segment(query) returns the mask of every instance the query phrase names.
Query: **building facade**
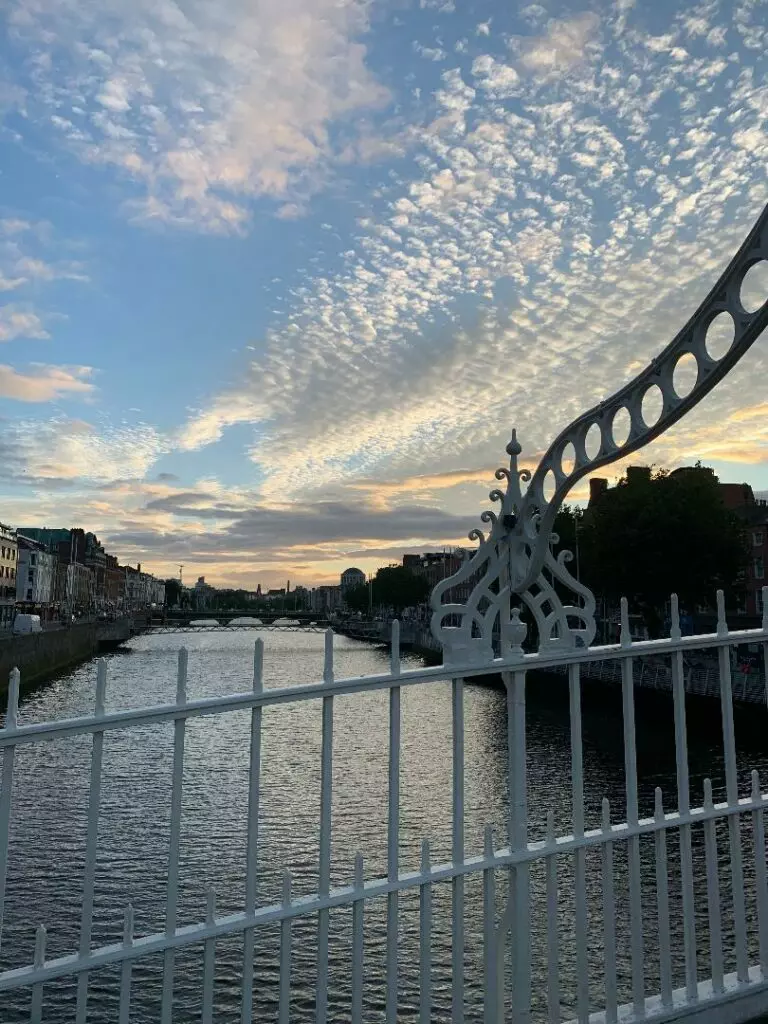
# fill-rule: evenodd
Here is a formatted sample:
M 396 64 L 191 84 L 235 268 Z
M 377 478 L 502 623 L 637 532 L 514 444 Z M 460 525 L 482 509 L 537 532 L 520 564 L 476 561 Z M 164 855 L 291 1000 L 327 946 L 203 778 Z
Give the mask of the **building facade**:
M 311 611 L 323 614 L 330 614 L 338 610 L 342 604 L 342 591 L 340 586 L 320 586 L 311 591 Z
M 16 582 L 16 601 L 24 611 L 34 611 L 44 617 L 50 617 L 55 602 L 57 557 L 48 551 L 45 544 L 18 534 L 18 564 Z
M 17 534 L 10 526 L 0 523 L 0 629 L 8 629 L 12 624 L 15 613 L 18 548 Z

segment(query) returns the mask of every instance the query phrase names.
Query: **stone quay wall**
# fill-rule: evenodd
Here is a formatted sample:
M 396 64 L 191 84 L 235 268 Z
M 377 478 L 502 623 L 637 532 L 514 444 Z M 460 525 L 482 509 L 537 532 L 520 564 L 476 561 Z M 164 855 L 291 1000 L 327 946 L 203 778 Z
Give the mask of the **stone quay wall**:
M 22 689 L 40 683 L 59 672 L 72 667 L 102 652 L 112 649 L 130 637 L 135 630 L 132 617 L 124 617 L 114 621 L 106 622 L 91 621 L 33 634 L 9 635 L 0 640 L 0 694 L 7 692 L 9 676 L 14 667 L 20 669 Z

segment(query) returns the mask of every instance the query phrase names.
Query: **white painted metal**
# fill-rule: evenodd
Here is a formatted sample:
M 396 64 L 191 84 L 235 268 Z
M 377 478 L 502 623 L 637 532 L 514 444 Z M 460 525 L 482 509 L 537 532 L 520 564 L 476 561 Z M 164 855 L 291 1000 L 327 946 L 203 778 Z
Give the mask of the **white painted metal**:
M 638 1017 L 643 1015 L 645 1002 L 644 979 L 644 963 L 640 850 L 640 837 L 636 834 L 630 838 L 628 846 L 628 863 L 632 991 L 634 1012 Z M 622 659 L 622 703 L 623 709 L 625 778 L 627 822 L 631 826 L 637 824 L 639 811 L 638 801 L 634 702 L 633 659 L 629 656 Z M 626 649 L 631 647 L 626 599 L 622 598 L 621 607 L 621 646 Z
M 583 847 L 576 850 L 574 857 L 575 920 L 577 991 L 577 1017 L 580 1023 L 587 1021 L 589 1014 L 589 982 L 588 963 L 586 854 Z M 569 689 L 571 753 L 572 803 L 572 827 L 574 836 L 582 836 L 584 831 L 583 752 L 581 718 L 580 665 L 569 666 Z
M 322 702 L 321 781 L 320 833 L 318 872 L 318 890 L 321 900 L 327 900 L 330 892 L 331 831 L 333 765 L 332 761 L 334 696 L 324 696 Z M 318 1024 L 325 1024 L 327 1019 L 329 950 L 329 906 L 321 903 L 318 913 L 316 1018 Z M 326 634 L 325 645 L 324 681 L 326 686 L 332 685 L 334 679 L 333 658 L 333 632 L 329 629 Z
M 103 732 L 96 731 L 93 735 L 93 742 L 91 763 L 89 806 L 83 891 L 81 907 L 80 953 L 86 956 L 90 948 L 93 911 L 95 870 L 96 864 L 104 737 Z M 102 658 L 97 665 L 97 682 L 95 706 L 95 718 L 104 716 L 107 675 L 107 664 Z M 85 1024 L 87 1011 L 88 972 L 83 972 L 78 977 L 76 1012 L 76 1024 Z
M 559 1024 L 561 1019 L 559 975 L 560 971 L 559 954 L 559 925 L 557 859 L 557 849 L 553 810 L 547 811 L 547 846 L 550 851 L 546 861 L 547 913 L 547 980 L 548 1014 L 550 1024 Z
M 352 905 L 352 940 L 351 963 L 351 1016 L 352 1024 L 362 1024 L 363 1002 L 363 955 L 364 935 L 363 931 L 364 917 L 364 863 L 362 855 L 358 853 L 355 858 L 354 881 L 354 888 L 356 897 Z
M 605 986 L 605 1016 L 606 1024 L 613 1024 L 617 1019 L 617 985 L 614 874 L 612 833 L 609 799 L 602 798 L 602 831 L 604 838 L 601 850 L 602 860 L 602 879 L 603 895 L 602 900 Z
M 213 1004 L 215 973 L 215 939 L 209 937 L 204 944 L 203 984 L 202 1005 L 202 1024 L 213 1024 L 214 1018 L 214 1008 Z M 207 896 L 206 919 L 206 925 L 210 928 L 216 920 L 216 897 L 213 887 L 208 887 Z
M 420 893 L 420 1014 L 419 1018 L 420 1024 L 431 1024 L 432 991 L 432 885 L 431 881 L 432 871 L 429 842 L 425 838 L 422 845 L 419 879 Z M 486 870 L 494 871 L 492 865 L 487 865 Z
M 174 747 L 173 758 L 167 893 L 166 902 L 166 938 L 171 939 L 176 931 L 179 876 L 179 856 L 181 817 L 186 718 L 179 713 L 174 722 Z M 165 947 L 161 1015 L 161 1024 L 171 1024 L 173 1013 L 173 997 L 175 948 L 170 944 Z M 186 702 L 186 692 L 188 661 L 188 652 L 183 646 L 179 652 L 178 662 L 176 704 L 181 710 Z
M 256 905 L 258 853 L 258 831 L 259 821 L 262 707 L 256 704 L 251 713 L 249 776 L 249 794 L 246 857 L 246 878 L 245 905 L 246 913 L 254 913 Z M 255 935 L 253 928 L 245 930 L 244 941 L 241 1010 L 241 1024 L 248 1024 L 252 1021 Z M 263 690 L 263 662 L 264 644 L 262 638 L 255 640 L 252 685 L 254 694 L 261 694 Z
M 396 883 L 399 872 L 400 787 L 401 708 L 400 703 L 400 688 L 394 685 L 390 690 L 389 722 L 388 783 L 388 846 L 387 855 L 388 881 Z M 389 1024 L 396 1024 L 398 999 L 398 891 L 394 888 L 387 896 L 386 973 L 386 1019 Z M 399 658 L 399 652 L 394 657 Z
M 38 983 L 32 986 L 30 1016 L 30 1020 L 31 1024 L 41 1024 L 42 1018 L 42 1007 L 43 987 L 43 983 Z M 47 935 L 45 926 L 41 925 L 37 927 L 34 960 L 35 966 L 39 968 L 43 966 L 45 962 L 45 952 Z M 84 974 L 79 977 L 87 976 Z
M 720 895 L 718 855 L 715 818 L 709 816 L 704 822 L 705 850 L 707 881 L 708 913 L 711 967 L 713 988 L 715 992 L 722 992 L 724 984 L 723 976 L 722 919 L 722 911 Z M 711 780 L 707 778 L 704 781 L 704 800 L 703 804 L 705 812 L 712 812 L 713 802 Z
M 483 982 L 485 995 L 484 1024 L 496 1024 L 498 987 L 497 972 L 497 961 L 495 953 L 496 900 L 495 872 L 493 867 L 487 867 L 483 873 L 483 953 L 484 957 L 483 972 Z M 484 856 L 487 862 L 492 862 L 494 855 L 494 846 L 492 825 L 487 824 L 484 833 Z
M 497 849 L 487 828 L 482 853 L 467 855 L 464 843 L 464 680 L 479 674 L 478 666 L 402 669 L 397 648 L 387 675 L 338 680 L 334 675 L 332 638 L 328 636 L 322 683 L 277 689 L 263 687 L 261 646 L 255 651 L 253 686 L 249 692 L 221 698 L 186 699 L 187 658 L 180 655 L 176 702 L 171 705 L 116 712 L 105 709 L 106 673 L 100 666 L 95 711 L 83 719 L 30 725 L 18 724 L 18 676 L 12 677 L 7 719 L 0 733 L 3 769 L 0 812 L 2 877 L 6 877 L 13 808 L 11 801 L 13 757 L 17 748 L 56 737 L 94 736 L 80 944 L 70 955 L 47 960 L 41 931 L 32 963 L 0 973 L 0 993 L 24 987 L 31 995 L 32 1014 L 42 1003 L 43 987 L 70 977 L 87 994 L 87 976 L 102 966 L 120 965 L 120 1024 L 130 1021 L 132 969 L 139 962 L 159 954 L 166 964 L 161 1013 L 173 1020 L 173 964 L 176 951 L 195 946 L 201 950 L 203 1020 L 216 1020 L 215 956 L 219 938 L 254 935 L 264 924 L 280 925 L 279 1024 L 289 1020 L 292 922 L 317 916 L 317 1019 L 328 1021 L 328 919 L 332 908 L 348 908 L 352 917 L 350 1020 L 363 1022 L 363 915 L 370 901 L 384 898 L 391 907 L 401 892 L 419 891 L 420 1023 L 433 1020 L 435 974 L 432 895 L 435 884 L 450 883 L 453 895 L 453 1015 L 460 1020 L 464 1001 L 464 884 L 468 875 L 482 876 L 485 1024 L 500 1024 L 506 997 L 516 1022 L 530 1019 L 533 978 L 530 935 L 540 929 L 546 952 L 547 1014 L 554 1023 L 562 1016 L 562 1002 L 572 1000 L 578 1021 L 595 1021 L 594 1011 L 608 1024 L 630 1013 L 665 1021 L 683 1006 L 705 1016 L 725 1000 L 768 998 L 768 896 L 764 844 L 765 795 L 754 776 L 750 795 L 738 796 L 727 651 L 735 643 L 768 643 L 768 629 L 635 642 L 628 635 L 626 613 L 623 643 L 589 650 L 554 650 L 493 660 L 490 667 L 503 674 L 508 693 L 509 813 L 507 844 Z M 320 845 L 316 892 L 292 899 L 288 875 L 279 902 L 259 904 L 256 893 L 258 823 L 249 821 L 245 901 L 241 912 L 219 916 L 211 892 L 203 921 L 179 925 L 176 919 L 185 725 L 190 718 L 246 709 L 251 715 L 249 818 L 258 817 L 262 715 L 264 706 L 319 700 L 322 715 Z M 161 932 L 134 936 L 133 910 L 126 909 L 122 941 L 91 949 L 90 929 L 101 770 L 99 751 L 105 732 L 142 727 L 151 722 L 174 722 L 173 788 L 166 926 Z M 351 884 L 330 888 L 334 696 L 341 694 L 369 694 L 382 689 L 389 690 L 390 802 L 387 870 L 382 877 L 365 878 L 362 857 L 358 855 Z M 400 700 L 402 688 L 441 680 L 450 681 L 453 728 L 453 823 L 450 861 L 433 865 L 426 840 L 418 869 L 400 863 Z M 568 664 L 571 723 L 572 828 L 568 834 L 557 834 L 551 812 L 543 839 L 529 836 L 526 784 L 525 691 L 532 669 L 548 669 Z M 584 773 L 579 666 L 586 661 L 621 663 L 627 800 L 624 820 L 612 825 L 607 800 L 599 829 L 588 827 L 584 817 Z M 640 817 L 636 769 L 633 662 L 662 655 L 672 662 L 678 805 L 665 814 L 658 795 L 653 817 Z M 726 782 L 726 801 L 715 805 L 707 782 L 703 806 L 691 807 L 689 793 L 683 657 L 688 651 L 708 648 L 720 651 Z M 733 980 L 723 969 L 723 928 L 716 837 L 717 823 L 727 821 L 732 834 L 739 836 L 745 814 L 751 827 L 757 895 L 757 929 L 747 934 Z M 643 835 L 655 843 L 657 882 L 653 905 L 657 914 L 661 984 L 657 994 L 646 992 L 637 852 Z M 697 980 L 690 831 L 704 828 L 707 871 L 711 981 Z M 615 844 L 627 844 L 629 859 L 630 949 L 632 956 L 632 1004 L 618 1007 L 616 914 L 619 879 L 614 877 Z M 560 976 L 560 907 L 557 859 L 569 857 L 574 865 L 576 957 L 574 991 L 566 996 Z M 668 955 L 672 918 L 681 923 L 686 957 L 685 988 L 673 991 Z M 586 912 L 586 888 L 594 883 L 587 869 L 590 849 L 601 859 L 602 922 L 591 921 Z M 398 1014 L 397 927 L 388 926 L 388 1012 Z M 531 914 L 530 867 L 541 861 L 545 866 L 547 920 Z M 510 872 L 510 895 L 506 907 L 497 906 L 497 872 Z M 590 977 L 590 959 L 584 951 L 602 941 L 604 970 Z M 501 997 L 505 945 L 512 954 L 512 990 Z M 680 866 L 668 852 L 666 836 L 675 831 L 680 839 Z M 243 964 L 243 1003 L 247 1005 L 252 986 L 247 954 Z M 744 968 L 743 955 L 759 948 L 759 961 Z M 734 884 L 740 866 L 731 847 L 730 867 Z M 597 1007 L 590 1000 L 603 984 L 605 997 Z M 682 906 L 673 905 L 671 896 L 682 885 Z
M 281 922 L 280 951 L 278 1024 L 289 1024 L 290 1018 L 291 955 L 292 951 L 292 917 L 285 917 Z M 282 904 L 284 908 L 289 908 L 291 903 L 291 890 L 292 880 L 290 871 L 286 870 L 283 874 Z M 361 956 L 362 948 L 358 952 Z
M 756 896 L 758 920 L 758 928 L 761 971 L 764 979 L 768 981 L 768 873 L 766 869 L 765 826 L 764 820 L 765 816 L 762 807 L 758 807 L 752 814 L 753 836 L 753 850 L 755 863 Z M 753 771 L 751 777 L 752 786 L 751 791 L 753 801 L 760 798 L 760 783 L 758 771 Z
M 119 1024 L 129 1024 L 131 1000 L 132 960 L 129 955 L 122 961 L 121 973 L 120 996 L 120 1013 Z M 133 943 L 134 933 L 134 913 L 133 908 L 130 903 L 126 908 L 124 915 L 123 930 L 123 946 L 129 950 Z
M 454 864 L 462 864 L 464 859 L 464 703 L 463 680 L 459 678 L 452 680 L 452 859 Z M 456 875 L 452 884 L 452 1024 L 462 1024 L 464 1017 L 464 875 Z
M 657 899 L 657 916 L 659 951 L 661 994 L 662 1004 L 667 1007 L 672 1006 L 672 989 L 670 919 L 668 888 L 668 868 L 665 823 L 661 787 L 655 787 L 655 819 L 658 826 L 655 836 L 655 856 Z

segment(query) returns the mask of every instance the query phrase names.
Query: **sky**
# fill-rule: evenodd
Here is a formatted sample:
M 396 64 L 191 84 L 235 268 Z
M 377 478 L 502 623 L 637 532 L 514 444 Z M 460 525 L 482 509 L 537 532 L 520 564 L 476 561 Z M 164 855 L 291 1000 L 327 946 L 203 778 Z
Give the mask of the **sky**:
M 6 0 L 0 13 L 0 519 L 16 526 L 81 526 L 96 532 L 110 552 L 157 573 L 246 588 L 331 582 L 350 564 L 369 571 L 416 551 L 461 544 L 477 521 L 514 426 L 531 467 L 562 427 L 633 376 L 669 341 L 711 287 L 768 199 L 768 1 L 603 0 L 523 4 L 459 0 Z M 672 467 L 702 459 L 724 479 L 768 490 L 767 341 L 763 338 L 697 409 L 631 461 Z M 584 500 L 586 479 L 570 497 Z

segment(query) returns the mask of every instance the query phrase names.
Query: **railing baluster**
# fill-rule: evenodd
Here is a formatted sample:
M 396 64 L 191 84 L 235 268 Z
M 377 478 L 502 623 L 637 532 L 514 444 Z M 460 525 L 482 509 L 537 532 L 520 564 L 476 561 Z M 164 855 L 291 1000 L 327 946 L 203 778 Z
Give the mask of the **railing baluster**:
M 97 852 L 104 737 L 103 731 L 95 731 L 93 735 L 89 792 L 88 821 L 81 915 L 81 923 L 79 943 L 79 956 L 86 957 L 90 951 L 93 913 L 95 873 Z M 76 1024 L 85 1024 L 87 1015 L 89 973 L 85 971 L 78 976 L 76 1011 Z M 103 717 L 105 710 L 105 697 L 107 681 L 107 662 L 100 658 L 97 664 L 97 678 L 95 708 L 95 717 Z
M 165 929 L 167 937 L 172 937 L 176 932 L 179 875 L 179 858 L 183 781 L 185 735 L 186 718 L 180 714 L 174 721 L 174 745 L 167 888 Z M 164 955 L 161 1013 L 161 1024 L 172 1024 L 175 959 L 174 948 L 168 948 Z M 188 656 L 187 648 L 181 647 L 178 657 L 176 704 L 181 710 L 186 703 Z
M 748 981 L 748 960 L 741 833 L 741 814 L 728 815 L 729 839 L 737 978 L 742 984 Z M 726 797 L 729 807 L 738 806 L 738 784 L 733 713 L 730 656 L 730 647 L 720 645 L 718 652 L 723 740 L 726 784 Z M 718 616 L 718 634 L 724 626 L 727 635 L 724 595 L 722 590 L 717 590 Z
M 119 1005 L 119 1024 L 129 1024 L 130 1018 L 132 971 L 132 960 L 126 957 L 121 966 L 121 975 Z M 123 933 L 123 946 L 128 949 L 133 945 L 134 931 L 134 911 L 132 905 L 128 904 L 124 912 Z
M 213 1024 L 213 1001 L 215 974 L 215 938 L 206 938 L 204 945 L 203 983 L 202 1004 L 202 1024 Z M 214 888 L 209 886 L 207 892 L 206 924 L 210 929 L 215 925 L 216 913 L 216 897 Z
M 586 852 L 581 846 L 574 853 L 575 920 L 577 971 L 577 1017 L 580 1024 L 584 1024 L 589 1018 L 589 985 L 586 884 Z M 569 666 L 569 689 L 571 752 L 572 806 L 573 834 L 581 837 L 584 833 L 583 753 L 581 709 L 580 666 L 576 664 Z
M 2 945 L 2 939 L 8 859 L 10 854 L 9 845 L 13 775 L 15 756 L 15 744 L 10 744 L 4 748 L 3 757 L 2 787 L 0 791 L 0 949 Z M 17 722 L 20 680 L 19 670 L 14 667 L 9 676 L 5 730 L 11 730 L 17 728 Z
M 657 917 L 659 942 L 660 973 L 662 1002 L 664 1006 L 672 1006 L 672 983 L 671 960 L 670 925 L 668 891 L 668 873 L 666 831 L 664 827 L 665 817 L 664 813 L 661 787 L 655 787 L 655 820 L 658 827 L 655 833 L 655 857 L 657 900 Z
M 752 811 L 753 837 L 753 847 L 755 863 L 756 893 L 760 958 L 760 966 L 763 979 L 768 979 L 768 878 L 766 863 L 764 812 L 760 787 L 759 773 L 753 769 L 751 797 L 754 803 L 759 805 Z
M 718 859 L 716 835 L 716 824 L 714 819 L 709 818 L 704 821 L 705 853 L 707 880 L 708 917 L 711 957 L 712 982 L 714 991 L 718 993 L 724 991 L 723 976 L 723 960 L 720 891 L 718 869 Z M 704 781 L 704 810 L 712 811 L 713 805 L 711 780 L 707 778 Z
M 429 878 L 431 871 L 430 849 L 428 840 L 424 839 L 422 845 L 420 871 L 423 880 L 420 885 L 420 999 L 419 1024 L 431 1024 L 432 976 L 432 884 Z
M 258 870 L 258 845 L 260 802 L 260 783 L 262 706 L 255 706 L 251 713 L 248 808 L 246 852 L 245 910 L 249 914 L 254 912 L 256 905 Z M 252 1024 L 255 932 L 252 927 L 244 932 L 243 971 L 241 990 L 241 1024 Z M 254 645 L 252 688 L 254 694 L 263 693 L 263 667 L 264 641 L 258 637 Z
M 603 930 L 604 937 L 606 1024 L 615 1024 L 617 1017 L 617 985 L 614 884 L 613 849 L 613 842 L 606 838 L 601 845 Z M 602 798 L 602 829 L 605 836 L 611 836 L 610 806 L 608 798 Z
M 452 681 L 452 859 L 454 864 L 462 864 L 464 860 L 464 710 L 463 679 L 457 678 Z M 452 887 L 452 1024 L 462 1024 L 464 1017 L 464 906 L 465 884 L 464 875 L 454 877 Z
M 334 701 L 333 696 L 322 697 L 321 785 L 319 868 L 319 894 L 327 897 L 330 889 L 333 759 L 333 719 Z M 318 958 L 316 1006 L 316 1024 L 326 1024 L 327 1013 L 329 956 L 329 911 L 323 907 L 318 913 Z M 334 680 L 333 657 L 333 631 L 329 628 L 325 635 L 324 683 L 330 686 Z
M 633 836 L 628 841 L 628 859 L 632 989 L 634 1013 L 639 1017 L 645 1016 L 644 971 L 644 952 L 642 922 L 642 898 L 639 836 Z M 632 655 L 622 657 L 622 689 L 625 773 L 627 820 L 630 825 L 636 825 L 638 821 L 638 805 L 633 664 Z M 627 599 L 621 598 L 621 646 L 631 650 L 632 640 L 629 625 Z
M 680 843 L 681 878 L 686 990 L 686 998 L 690 1003 L 698 999 L 696 941 L 691 826 L 686 824 L 679 828 Z M 686 815 L 690 809 L 690 793 L 687 740 L 684 669 L 682 652 L 678 651 L 672 655 L 671 665 L 674 715 L 676 768 L 678 811 Z M 680 632 L 677 614 L 677 596 L 673 594 L 673 635 Z
M 483 874 L 483 971 L 484 1005 L 484 1024 L 498 1024 L 498 1012 L 496 1002 L 498 991 L 498 983 L 496 975 L 495 931 L 496 927 L 496 901 L 495 868 L 491 866 L 484 869 Z M 491 824 L 486 824 L 484 832 L 484 856 L 488 861 L 494 857 L 493 831 Z
M 292 946 L 292 921 L 291 917 L 286 917 L 281 921 L 280 932 L 280 960 L 279 983 L 279 1011 L 278 1024 L 289 1024 L 290 1018 L 291 964 Z M 292 877 L 290 871 L 285 870 L 283 876 L 283 886 L 282 899 L 283 907 L 287 909 L 291 904 L 291 895 Z
M 356 896 L 352 906 L 352 969 L 351 986 L 352 990 L 351 1011 L 352 1024 L 362 1024 L 363 1002 L 363 965 L 364 943 L 364 866 L 362 854 L 358 853 L 355 858 L 354 881 Z
M 554 812 L 550 809 L 547 813 L 547 849 L 552 851 L 548 853 L 546 860 L 547 937 L 547 999 L 549 1020 L 550 1024 L 561 1024 L 559 973 L 559 918 L 558 895 L 557 854 L 554 819 Z
M 42 1020 L 42 1010 L 43 982 L 33 984 L 31 995 L 30 1024 L 41 1024 Z M 46 929 L 41 923 L 36 930 L 36 938 L 34 960 L 34 966 L 38 969 L 43 967 L 45 962 L 46 934 Z
M 513 850 L 527 849 L 528 836 L 527 815 L 527 755 L 525 709 L 526 674 L 524 670 L 504 674 L 507 690 L 508 712 L 508 738 L 510 809 L 510 845 Z M 531 994 L 530 903 L 530 864 L 525 861 L 511 868 L 510 875 L 511 895 L 514 907 L 513 946 L 513 983 L 512 1002 L 513 1014 L 525 1021 L 530 1013 Z M 499 977 L 503 977 L 501 963 Z M 504 954 L 502 942 L 500 953 Z
M 400 775 L 401 713 L 400 687 L 393 685 L 390 689 L 389 712 L 388 793 L 388 843 L 387 854 L 388 880 L 397 882 L 399 870 Z M 386 1019 L 389 1024 L 396 1024 L 398 1005 L 398 891 L 388 893 L 387 902 L 386 958 Z M 399 638 L 399 629 L 393 636 Z

